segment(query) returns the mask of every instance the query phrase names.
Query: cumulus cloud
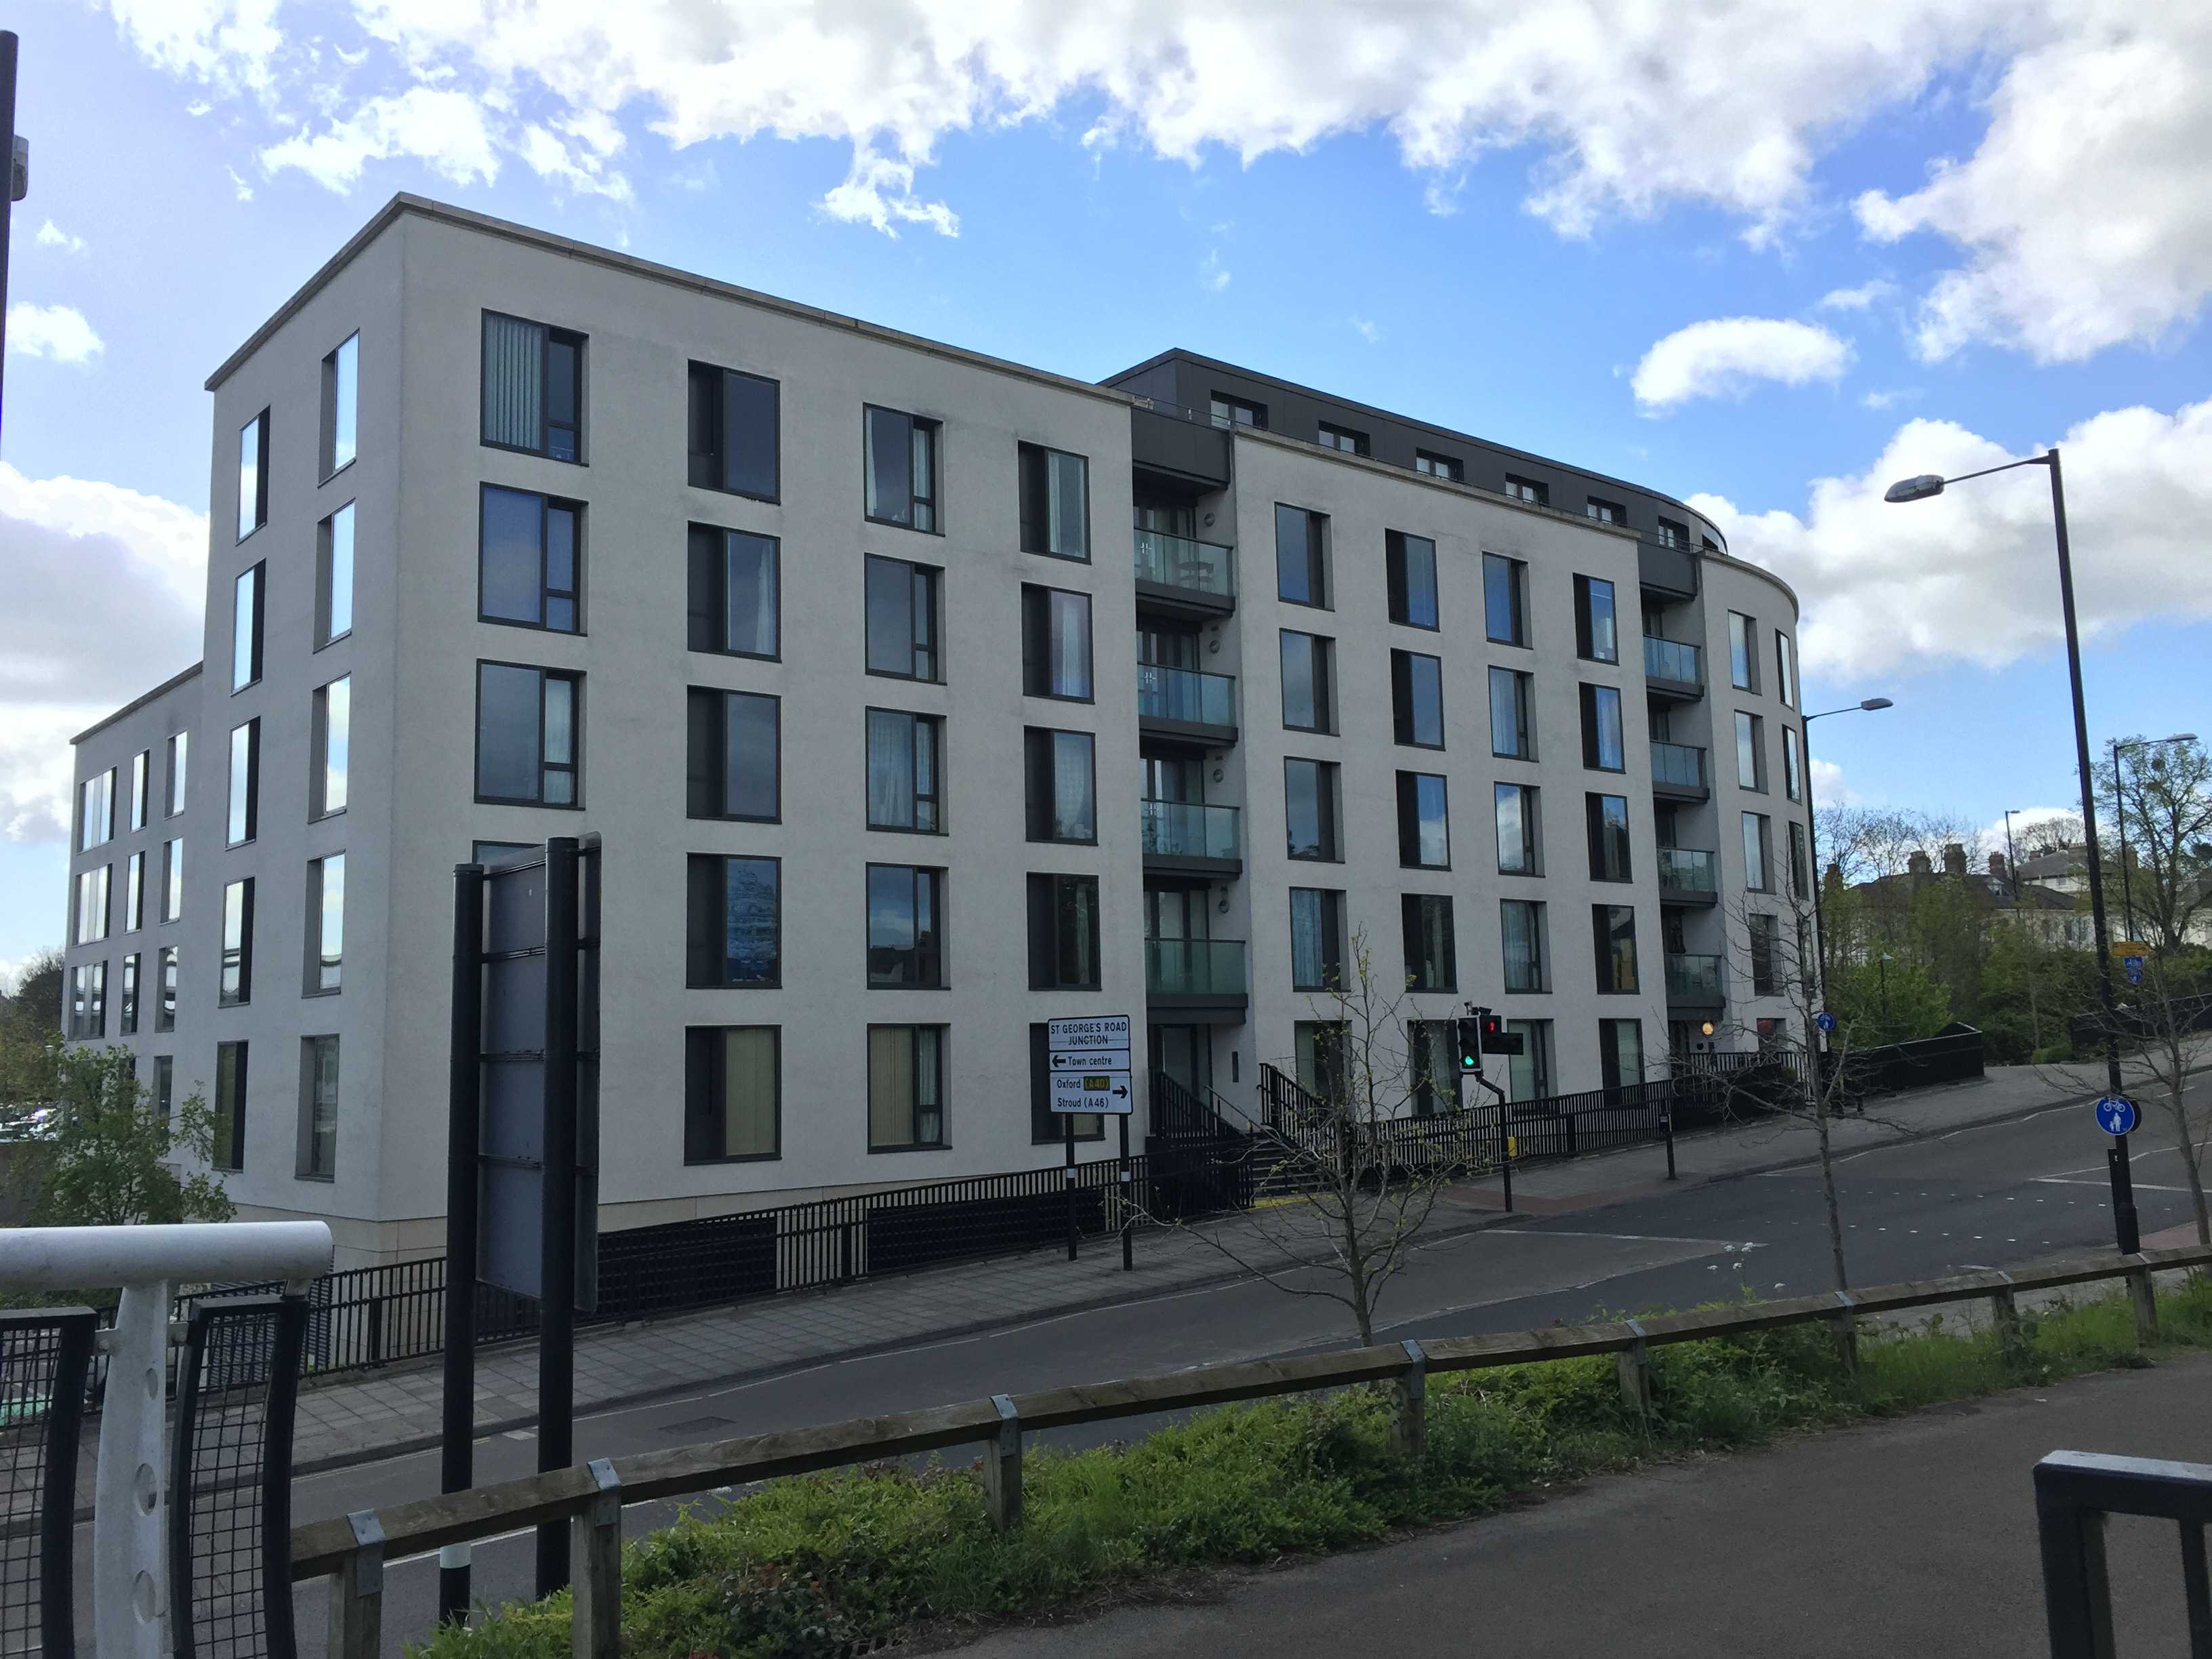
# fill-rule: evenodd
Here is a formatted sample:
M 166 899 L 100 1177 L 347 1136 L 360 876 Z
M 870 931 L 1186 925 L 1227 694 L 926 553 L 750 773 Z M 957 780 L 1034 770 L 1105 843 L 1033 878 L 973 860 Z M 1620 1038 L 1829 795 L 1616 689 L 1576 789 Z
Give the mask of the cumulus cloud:
M 0 564 L 9 572 L 9 604 L 0 609 L 0 836 L 19 842 L 64 837 L 69 822 L 72 734 L 196 659 L 199 655 L 207 535 L 206 515 L 164 500 L 104 483 L 64 477 L 35 480 L 0 462 Z M 129 593 L 131 604 L 94 607 L 84 603 L 88 592 Z
M 1700 321 L 1664 337 L 1649 349 L 1635 370 L 1631 383 L 1638 402 L 1648 410 L 1664 410 L 1698 398 L 1741 395 L 1761 380 L 1791 386 L 1838 380 L 1852 359 L 1850 345 L 1823 327 L 1794 320 L 1738 317 Z
M 1816 805 L 1833 806 L 1863 805 L 1863 798 L 1845 784 L 1843 769 L 1838 763 L 1815 756 L 1810 760 L 1809 775 L 1814 802 Z
M 7 351 L 71 364 L 84 364 L 104 349 L 104 343 L 79 310 L 65 305 L 42 306 L 20 301 L 9 306 L 7 312 Z
M 34 239 L 37 246 L 57 248 L 73 255 L 85 252 L 86 244 L 82 237 L 63 231 L 50 217 L 43 222 Z
M 1929 501 L 1893 506 L 1881 499 L 1890 482 L 1929 471 L 1951 477 L 2016 459 L 2000 445 L 1953 422 L 1916 418 L 1902 426 L 1864 472 L 1815 482 L 1806 512 L 1748 512 L 1721 496 L 1695 495 L 1689 503 L 1724 531 L 1731 551 L 1775 569 L 1796 589 L 1805 611 L 1800 641 L 1807 672 L 1844 678 L 1962 661 L 1993 669 L 2063 643 L 2047 476 L 2033 466 L 1966 483 Z M 2212 585 L 2204 581 L 2202 525 L 2212 517 L 2212 400 L 2166 413 L 2142 406 L 2103 412 L 2075 426 L 2062 438 L 2081 626 L 2094 639 L 2154 617 L 2172 622 L 2212 620 Z
M 258 161 L 270 174 L 295 167 L 332 191 L 349 191 L 368 162 L 404 156 L 420 160 L 457 184 L 495 181 L 500 165 L 479 100 L 466 93 L 419 85 L 398 96 L 371 99 L 348 119 L 329 123 L 319 133 L 296 135 L 258 152 Z M 557 148 L 559 143 L 546 133 L 546 141 Z M 542 173 L 547 166 L 533 161 Z
M 1894 295 L 1897 291 L 1895 283 L 1885 278 L 1875 278 L 1855 287 L 1833 289 L 1823 295 L 1817 303 L 1821 308 L 1851 311 L 1863 310 Z

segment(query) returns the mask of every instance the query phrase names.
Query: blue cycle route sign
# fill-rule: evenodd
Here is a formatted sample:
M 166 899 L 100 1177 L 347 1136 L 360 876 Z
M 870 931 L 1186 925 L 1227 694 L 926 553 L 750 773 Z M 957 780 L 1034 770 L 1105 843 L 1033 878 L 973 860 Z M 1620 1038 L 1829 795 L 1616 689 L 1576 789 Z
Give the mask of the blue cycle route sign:
M 1824 1034 L 1833 1033 L 1838 1023 L 1835 1016 L 1831 1012 L 1823 1010 L 1816 1015 L 1814 1022 L 1818 1029 Z
M 2140 986 L 2142 981 L 2144 970 L 2144 958 L 2138 955 L 2128 955 L 2122 959 L 2124 974 L 2130 985 Z
M 2133 1102 L 2124 1097 L 2107 1096 L 2100 1098 L 2095 1103 L 2095 1113 L 2100 1129 L 2115 1137 L 2124 1137 L 2131 1133 L 2138 1122 L 2137 1110 Z

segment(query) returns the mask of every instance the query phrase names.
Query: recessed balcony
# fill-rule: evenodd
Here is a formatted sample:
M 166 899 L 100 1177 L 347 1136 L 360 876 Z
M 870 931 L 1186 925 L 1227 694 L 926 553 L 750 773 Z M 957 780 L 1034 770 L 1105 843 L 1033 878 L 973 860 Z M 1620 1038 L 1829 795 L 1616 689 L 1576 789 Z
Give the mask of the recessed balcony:
M 1140 664 L 1137 666 L 1139 729 L 1142 737 L 1195 747 L 1223 748 L 1237 740 L 1235 677 L 1203 671 Z
M 1650 745 L 1655 797 L 1665 799 L 1700 802 L 1709 798 L 1705 749 L 1654 740 Z
M 1657 860 L 1662 902 L 1710 906 L 1717 902 L 1717 860 L 1716 853 L 1707 850 L 1664 848 L 1658 849 Z
M 1696 645 L 1648 636 L 1643 641 L 1647 690 L 1652 695 L 1682 701 L 1694 701 L 1705 696 L 1701 649 Z
M 1214 877 L 1241 873 L 1241 815 L 1236 807 L 1146 799 L 1141 801 L 1143 858 L 1146 871 Z
M 1232 613 L 1236 605 L 1234 548 L 1139 526 L 1134 529 L 1134 570 L 1139 603 L 1151 609 L 1180 616 L 1215 618 Z
M 1670 1009 L 1714 1010 L 1725 1006 L 1723 957 L 1716 955 L 1668 953 L 1665 958 L 1668 1002 Z

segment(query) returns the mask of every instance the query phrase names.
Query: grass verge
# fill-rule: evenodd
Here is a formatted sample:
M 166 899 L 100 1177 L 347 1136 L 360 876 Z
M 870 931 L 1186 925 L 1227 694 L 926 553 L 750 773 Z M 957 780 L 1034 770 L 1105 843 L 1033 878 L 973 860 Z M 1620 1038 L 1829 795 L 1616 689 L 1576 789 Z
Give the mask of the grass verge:
M 1025 1524 L 1002 1536 L 987 1526 L 977 1468 L 879 1466 L 775 1481 L 709 1514 L 696 1512 L 626 1550 L 623 1620 L 627 1650 L 643 1658 L 829 1659 L 927 1627 L 992 1625 L 1177 1571 L 1364 1544 L 1403 1528 L 1476 1516 L 1561 1482 L 1687 1453 L 1756 1446 L 1778 1432 L 1878 1417 L 2139 1361 L 2131 1308 L 2123 1293 L 2024 1310 L 2016 1341 L 1928 1325 L 1863 1334 L 1856 1374 L 1844 1370 L 1826 1327 L 1813 1324 L 1653 1350 L 1653 1411 L 1647 1426 L 1623 1403 L 1611 1358 L 1569 1360 L 1429 1378 L 1425 1457 L 1412 1463 L 1393 1450 L 1387 1397 L 1367 1389 L 1208 1410 L 1133 1443 L 1072 1454 L 1033 1448 L 1025 1462 Z M 409 1651 L 425 1659 L 558 1659 L 570 1651 L 569 1598 L 492 1608 L 472 1630 L 443 1629 Z M 2212 1348 L 2212 1278 L 2195 1273 L 2159 1298 L 2162 1350 Z

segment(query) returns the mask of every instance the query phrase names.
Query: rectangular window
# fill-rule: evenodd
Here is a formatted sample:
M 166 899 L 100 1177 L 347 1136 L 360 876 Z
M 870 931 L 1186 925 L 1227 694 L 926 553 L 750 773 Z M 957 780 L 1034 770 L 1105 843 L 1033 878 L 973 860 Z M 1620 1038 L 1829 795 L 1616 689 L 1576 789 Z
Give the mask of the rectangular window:
M 1488 671 L 1492 755 L 1529 760 L 1536 759 L 1534 725 L 1531 716 L 1532 677 L 1525 672 L 1494 666 Z
M 1590 874 L 1593 880 L 1626 883 L 1632 879 L 1628 803 L 1626 797 L 1600 793 L 1586 794 L 1586 806 Z
M 1297 1081 L 1308 1091 L 1341 1110 L 1346 1103 L 1348 1030 L 1343 1021 L 1294 1021 L 1294 1063 Z
M 229 1042 L 217 1044 L 213 1109 L 214 1125 L 214 1168 L 234 1172 L 244 1170 L 244 1135 L 247 1081 L 248 1044 L 244 1042 Z
M 260 680 L 263 672 L 264 562 L 254 564 L 234 580 L 232 691 L 238 691 Z
M 687 691 L 687 812 L 689 817 L 775 823 L 781 819 L 780 699 L 771 696 L 692 687 Z
M 1751 617 L 1731 611 L 1728 615 L 1731 676 L 1731 684 L 1736 689 L 1757 692 L 1756 623 Z
M 1778 917 L 1770 912 L 1753 912 L 1747 919 L 1753 995 L 1771 996 L 1781 994 Z
M 133 952 L 122 959 L 118 994 L 118 1031 L 123 1036 L 136 1035 L 138 1031 L 141 956 Z
M 255 840 L 257 835 L 260 722 L 258 717 L 234 728 L 230 738 L 226 842 L 234 847 Z
M 1788 825 L 1790 891 L 1793 897 L 1802 900 L 1811 897 L 1811 873 L 1806 825 L 1792 819 Z
M 1456 978 L 1452 902 L 1449 896 L 1424 894 L 1401 894 L 1401 916 L 1407 989 L 1416 992 L 1451 992 L 1456 988 Z
M 1762 721 L 1757 716 L 1738 710 L 1734 718 L 1736 763 L 1739 787 L 1747 790 L 1763 792 L 1766 789 L 1764 766 Z
M 131 854 L 126 866 L 126 884 L 125 931 L 134 932 L 143 928 L 143 923 L 145 853 L 142 851 Z
M 1485 553 L 1483 562 L 1486 638 L 1493 642 L 1525 647 L 1528 641 L 1525 595 L 1526 569 L 1525 562 Z
M 1079 1141 L 1103 1139 L 1105 1118 L 1103 1114 L 1057 1114 L 1052 1109 L 1053 1056 L 1048 1043 L 1049 1027 L 1043 1022 L 1032 1022 L 1029 1027 L 1029 1042 L 1031 1144 L 1060 1144 L 1070 1138 Z
M 868 1030 L 869 1151 L 884 1152 L 940 1147 L 947 1144 L 943 1079 L 943 1057 L 945 1028 L 939 1025 L 871 1025 Z
M 241 542 L 268 521 L 270 410 L 264 409 L 242 427 L 240 433 L 237 513 L 237 539 Z
M 1337 811 L 1337 768 L 1334 763 L 1288 757 L 1284 763 L 1288 857 L 1293 860 L 1329 861 L 1340 860 Z
M 1288 729 L 1327 732 L 1334 730 L 1333 641 L 1324 637 L 1286 629 L 1279 632 L 1281 692 L 1284 725 Z
M 153 1087 L 156 1110 L 165 1121 L 173 1115 L 173 1057 L 167 1054 L 154 1057 L 154 1078 Z
M 1462 1103 L 1454 1026 L 1451 1021 L 1408 1020 L 1406 1024 L 1406 1083 L 1408 1099 L 1413 1116 L 1425 1118 L 1457 1109 Z
M 687 984 L 693 988 L 768 988 L 780 985 L 781 890 L 779 859 L 691 855 L 687 860 Z
M 1394 649 L 1391 653 L 1391 677 L 1395 738 L 1400 744 L 1440 749 L 1445 745 L 1442 687 L 1442 660 L 1438 657 Z
M 1414 465 L 1417 471 L 1456 483 L 1464 482 L 1464 464 L 1459 458 L 1446 456 L 1429 451 L 1416 449 Z
M 113 808 L 117 779 L 114 769 L 109 769 L 83 781 L 79 787 L 77 850 L 82 852 L 106 843 L 114 836 Z
M 1614 584 L 1609 580 L 1578 574 L 1573 579 L 1577 623 L 1577 653 L 1584 659 L 1610 663 L 1619 661 Z
M 106 864 L 79 872 L 76 878 L 76 930 L 73 943 L 81 945 L 105 940 L 109 936 L 112 874 L 112 866 Z
M 1794 708 L 1797 706 L 1797 694 L 1794 642 L 1789 635 L 1778 629 L 1775 633 L 1777 662 L 1778 696 L 1784 707 Z
M 1546 906 L 1540 902 L 1508 899 L 1501 901 L 1501 939 L 1504 987 L 1508 992 L 1540 993 L 1548 990 L 1547 953 L 1546 947 Z
M 1599 1023 L 1602 1088 L 1611 1091 L 1639 1084 L 1644 1078 L 1644 1054 L 1640 1022 L 1634 1019 L 1602 1019 Z
M 868 827 L 939 834 L 941 829 L 939 763 L 943 723 L 940 718 L 872 708 L 866 712 Z
M 1327 422 L 1317 422 L 1317 441 L 1322 447 L 1364 456 L 1370 453 L 1370 437 L 1366 433 Z
M 580 676 L 516 664 L 480 661 L 478 666 L 476 793 L 480 802 L 568 807 L 580 805 Z
M 1087 459 L 1082 456 L 1024 443 L 1018 446 L 1019 515 L 1021 545 L 1023 551 L 1085 562 L 1089 560 Z
M 1440 627 L 1435 546 L 1432 539 L 1397 531 L 1386 531 L 1386 575 L 1391 621 L 1404 625 L 1433 629 Z
M 81 964 L 70 970 L 67 1034 L 72 1039 L 99 1039 L 106 1036 L 106 961 Z
M 249 1004 L 252 994 L 254 915 L 254 878 L 246 878 L 227 884 L 224 890 L 219 1006 L 228 1006 Z
M 1025 695 L 1084 702 L 1092 699 L 1091 602 L 1086 593 L 1025 585 L 1022 587 L 1024 681 Z
M 779 386 L 771 380 L 693 361 L 688 369 L 688 480 L 690 484 L 769 501 L 779 499 Z
M 1447 780 L 1440 775 L 1401 771 L 1396 774 L 1397 814 L 1401 863 L 1405 867 L 1449 868 L 1450 861 Z
M 334 1034 L 302 1037 L 295 1173 L 302 1179 L 333 1180 L 336 1170 L 336 1140 L 340 1070 L 340 1038 Z
M 765 1159 L 780 1157 L 780 1029 L 773 1026 L 692 1027 L 685 1031 L 685 1163 L 698 1164 Z
M 1616 688 L 1584 684 L 1579 687 L 1584 763 L 1585 769 L 1613 771 L 1626 770 L 1620 694 Z
M 1741 815 L 1742 841 L 1745 870 L 1745 884 L 1747 890 L 1756 891 L 1771 890 L 1769 820 L 1765 814 L 1747 812 Z
M 1635 912 L 1632 906 L 1598 905 L 1592 907 L 1597 988 L 1600 993 L 1628 994 L 1639 990 L 1636 940 Z
M 1210 417 L 1214 427 L 1225 428 L 1240 425 L 1261 429 L 1267 428 L 1267 411 L 1265 406 L 1238 398 L 1227 397 L 1218 392 L 1212 394 L 1210 400 Z
M 350 633 L 352 624 L 355 548 L 355 504 L 350 501 L 321 521 L 318 527 L 314 645 L 317 650 Z
M 1669 548 L 1686 548 L 1689 544 L 1689 532 L 1686 524 L 1661 517 L 1656 520 L 1656 537 L 1659 544 Z
M 865 509 L 867 519 L 933 533 L 941 532 L 938 507 L 939 422 L 871 405 L 865 410 L 866 489 Z
M 938 646 L 940 572 L 935 568 L 868 555 L 865 560 L 865 590 L 866 672 L 936 683 L 943 678 Z
M 584 336 L 533 322 L 486 311 L 483 319 L 482 440 L 488 445 L 544 455 L 558 461 L 580 462 Z
M 1546 1020 L 1507 1020 L 1506 1032 L 1522 1037 L 1522 1054 L 1508 1056 L 1508 1091 L 1510 1099 L 1516 1103 L 1544 1099 L 1553 1093 L 1553 1021 Z
M 325 479 L 357 459 L 358 336 L 356 332 L 323 359 L 319 460 L 319 477 Z
M 1031 873 L 1027 878 L 1030 988 L 1042 990 L 1095 990 L 1100 988 L 1100 887 L 1097 876 Z
M 177 947 L 166 945 L 156 952 L 156 1003 L 155 1029 L 157 1033 L 174 1030 L 178 988 Z
M 167 740 L 167 754 L 165 817 L 174 817 L 184 811 L 188 761 L 189 732 L 179 732 L 170 735 Z
M 134 758 L 131 769 L 129 830 L 133 832 L 143 830 L 148 822 L 149 806 L 150 751 L 139 751 Z
M 867 942 L 867 984 L 872 988 L 939 988 L 944 987 L 945 871 L 915 866 L 872 864 L 866 866 Z
M 184 844 L 181 838 L 165 842 L 163 851 L 164 867 L 161 921 L 165 923 L 173 923 L 180 920 L 183 897 L 183 861 Z
M 1784 725 L 1783 731 L 1786 797 L 1793 802 L 1803 801 L 1803 769 L 1800 732 L 1796 727 Z
M 1617 526 L 1625 523 L 1626 516 L 1624 508 L 1618 503 L 1595 497 L 1587 497 L 1585 507 L 1586 517 L 1596 522 Z
M 1494 785 L 1494 810 L 1498 853 L 1498 870 L 1502 873 L 1534 876 L 1541 873 L 1539 791 L 1535 787 L 1501 782 Z
M 1507 473 L 1504 479 L 1504 490 L 1508 498 L 1531 505 L 1548 507 L 1548 485 Z
M 311 739 L 310 819 L 328 817 L 346 810 L 349 796 L 350 676 L 344 676 L 315 690 L 311 713 Z
M 688 529 L 687 645 L 693 651 L 773 659 L 780 656 L 780 546 L 775 538 L 693 523 Z
M 1328 609 L 1329 603 L 1326 551 L 1328 518 L 1324 515 L 1278 502 L 1275 508 L 1276 548 L 1279 599 L 1285 602 Z
M 1335 991 L 1344 986 L 1344 894 L 1337 890 L 1292 888 L 1289 890 L 1292 980 L 1295 991 L 1324 993 Z
M 1030 728 L 1024 732 L 1028 839 L 1033 842 L 1094 843 L 1097 839 L 1094 738 L 1090 732 Z
M 307 866 L 305 993 L 311 995 L 334 993 L 341 988 L 344 941 L 345 855 L 342 853 L 310 861 Z
M 481 492 L 479 538 L 480 620 L 563 632 L 580 632 L 581 505 L 533 493 L 484 484 Z

